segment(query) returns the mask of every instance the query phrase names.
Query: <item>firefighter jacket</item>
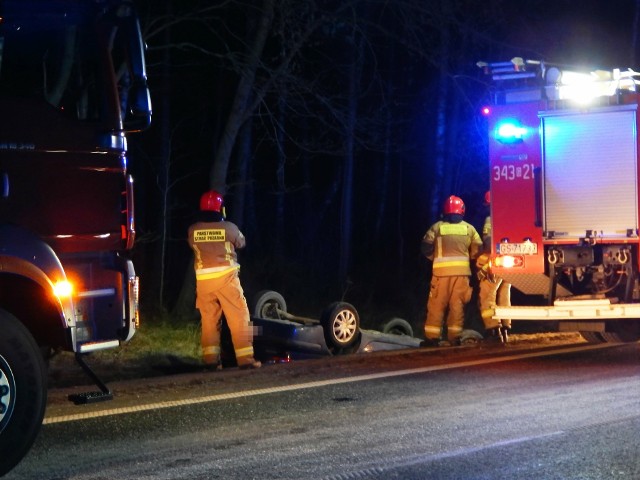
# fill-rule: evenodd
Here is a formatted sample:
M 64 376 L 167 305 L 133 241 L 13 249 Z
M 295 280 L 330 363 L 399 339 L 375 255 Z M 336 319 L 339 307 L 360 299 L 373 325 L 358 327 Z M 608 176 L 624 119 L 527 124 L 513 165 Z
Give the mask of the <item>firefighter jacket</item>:
M 491 265 L 490 261 L 491 253 L 491 229 L 492 231 L 491 217 L 487 216 L 485 219 L 482 230 L 481 236 L 483 244 L 483 253 L 478 256 L 476 260 L 477 274 L 479 280 L 489 279 L 494 282 L 490 271 Z
M 238 228 L 234 223 L 226 221 L 219 222 L 197 222 L 189 227 L 188 236 L 188 242 L 194 253 L 194 266 L 197 280 L 205 280 L 221 277 L 233 271 L 238 270 L 240 266 L 237 261 L 236 249 L 245 247 L 245 238 Z
M 491 253 L 491 245 L 492 227 L 491 216 L 487 216 L 484 222 L 481 235 L 484 247 L 485 253 Z
M 460 276 L 471 276 L 470 260 L 475 260 L 482 250 L 482 240 L 474 227 L 465 221 L 461 221 L 457 223 L 450 223 L 446 221 L 438 221 L 427 231 L 422 241 L 422 251 L 428 259 L 433 261 L 433 276 L 437 277 Z

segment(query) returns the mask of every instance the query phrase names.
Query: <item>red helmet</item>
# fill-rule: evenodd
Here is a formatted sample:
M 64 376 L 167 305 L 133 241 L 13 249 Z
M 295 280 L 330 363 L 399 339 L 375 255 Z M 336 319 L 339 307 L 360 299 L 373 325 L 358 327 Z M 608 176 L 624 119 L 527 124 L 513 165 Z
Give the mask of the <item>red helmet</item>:
M 223 206 L 223 199 L 222 195 L 215 191 L 211 190 L 206 192 L 201 196 L 200 203 L 200 211 L 212 211 L 221 213 Z
M 444 204 L 443 210 L 443 214 L 447 215 L 452 214 L 465 215 L 465 207 L 464 203 L 461 198 L 453 195 L 450 195 Z
M 487 191 L 484 195 L 484 204 L 488 206 L 491 204 L 491 196 L 490 191 Z

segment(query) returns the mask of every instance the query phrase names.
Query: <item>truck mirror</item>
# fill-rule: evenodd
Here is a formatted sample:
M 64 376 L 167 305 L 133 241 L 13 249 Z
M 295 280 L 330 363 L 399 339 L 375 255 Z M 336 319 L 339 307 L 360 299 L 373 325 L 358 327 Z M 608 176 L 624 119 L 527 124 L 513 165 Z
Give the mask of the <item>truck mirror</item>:
M 151 102 L 149 89 L 145 81 L 136 81 L 131 86 L 128 93 L 127 106 L 125 117 L 123 120 L 123 126 L 125 131 L 130 132 L 142 131 L 148 128 L 151 123 Z

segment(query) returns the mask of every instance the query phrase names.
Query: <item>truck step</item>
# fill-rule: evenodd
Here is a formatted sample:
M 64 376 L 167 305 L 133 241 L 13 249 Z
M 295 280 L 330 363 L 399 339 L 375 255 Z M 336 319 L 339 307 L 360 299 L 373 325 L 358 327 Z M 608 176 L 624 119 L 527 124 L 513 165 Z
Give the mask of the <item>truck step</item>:
M 85 404 L 96 403 L 104 401 L 113 400 L 113 395 L 110 391 L 106 392 L 100 391 L 92 391 L 90 392 L 85 392 L 76 394 L 72 394 L 68 395 L 68 399 L 77 405 Z
M 84 404 L 101 402 L 102 401 L 113 400 L 113 395 L 109 388 L 106 386 L 84 360 L 83 356 L 80 352 L 76 352 L 75 357 L 76 360 L 83 370 L 93 381 L 100 389 L 100 391 L 95 391 L 68 395 L 68 399 L 77 405 Z

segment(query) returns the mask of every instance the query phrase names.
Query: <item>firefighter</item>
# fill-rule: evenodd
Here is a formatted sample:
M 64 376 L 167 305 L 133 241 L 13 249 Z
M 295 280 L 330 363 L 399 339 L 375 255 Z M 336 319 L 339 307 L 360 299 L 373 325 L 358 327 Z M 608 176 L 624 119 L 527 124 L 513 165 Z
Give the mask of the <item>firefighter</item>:
M 443 339 L 443 324 L 446 317 L 447 339 L 451 345 L 459 344 L 464 322 L 464 307 L 471 300 L 472 290 L 469 280 L 471 275 L 470 261 L 476 259 L 482 248 L 482 241 L 476 229 L 470 224 L 464 221 L 465 205 L 461 198 L 451 195 L 444 203 L 442 219 L 431 226 L 422 239 L 421 250 L 426 257 L 433 262 L 432 276 L 427 306 L 427 311 L 424 327 L 425 339 L 421 346 L 438 346 Z
M 490 260 L 491 248 L 491 238 L 492 228 L 491 217 L 490 215 L 485 218 L 482 230 L 483 252 L 476 261 L 477 273 L 479 281 L 479 289 L 478 302 L 481 315 L 485 328 L 488 340 L 498 339 L 505 344 L 508 340 L 508 331 L 511 327 L 511 320 L 507 319 L 497 320 L 493 318 L 493 309 L 496 305 L 505 306 L 511 305 L 511 285 L 491 272 L 491 264 Z M 485 192 L 485 206 L 490 207 L 490 191 Z
M 240 368 L 259 368 L 262 364 L 254 359 L 253 338 L 248 307 L 240 281 L 236 250 L 245 247 L 245 238 L 236 225 L 226 220 L 222 197 L 217 191 L 208 191 L 201 196 L 198 221 L 188 228 L 188 242 L 194 254 L 194 265 L 196 277 L 196 307 L 200 310 L 202 327 L 201 338 L 203 361 L 208 367 L 214 369 L 222 369 L 221 358 L 220 336 L 223 313 L 230 330 L 237 363 Z

